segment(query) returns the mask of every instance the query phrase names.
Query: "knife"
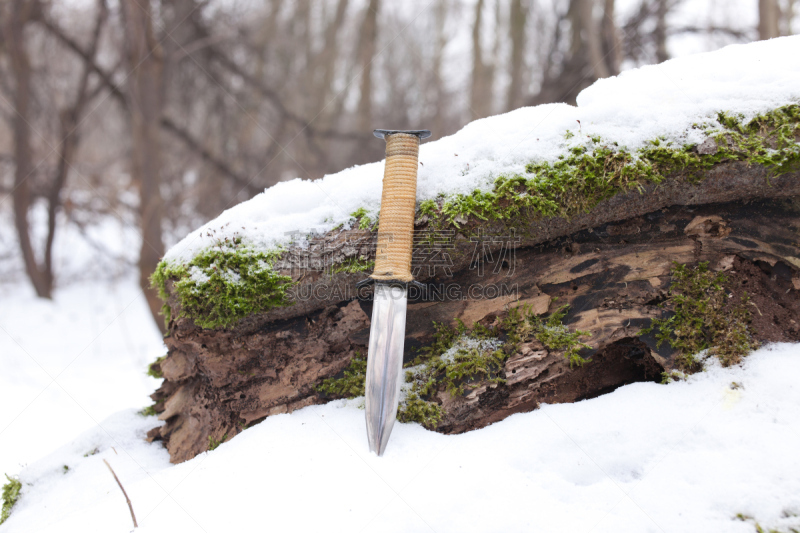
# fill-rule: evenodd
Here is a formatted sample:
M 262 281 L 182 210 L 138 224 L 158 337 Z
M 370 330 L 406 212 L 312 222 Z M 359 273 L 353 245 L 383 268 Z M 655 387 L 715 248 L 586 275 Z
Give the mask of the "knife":
M 367 281 L 375 283 L 366 375 L 366 423 L 369 448 L 379 456 L 384 453 L 396 418 L 402 381 L 403 350 L 404 346 L 408 284 L 413 282 L 411 266 L 419 148 L 420 140 L 429 137 L 432 133 L 427 130 L 402 131 L 377 129 L 372 133 L 386 141 L 386 155 L 374 272 Z

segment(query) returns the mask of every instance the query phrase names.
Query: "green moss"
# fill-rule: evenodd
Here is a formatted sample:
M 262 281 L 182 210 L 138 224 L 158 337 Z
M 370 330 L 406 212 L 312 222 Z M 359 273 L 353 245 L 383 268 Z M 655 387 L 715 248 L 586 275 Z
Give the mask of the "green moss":
M 668 372 L 661 372 L 661 384 L 668 384 L 677 381 L 685 380 L 686 376 L 684 373 L 674 369 Z
M 369 272 L 374 269 L 374 261 L 361 259 L 360 257 L 354 257 L 348 259 L 342 263 L 333 266 L 330 271 L 331 275 L 341 273 L 348 273 Z
M 360 208 L 349 215 L 353 218 L 358 222 L 358 228 L 364 230 L 371 228 L 375 222 L 373 219 L 368 216 L 368 211 L 364 208 Z
M 160 368 L 160 364 L 166 359 L 166 354 L 157 358 L 152 364 L 148 365 L 148 369 L 146 373 L 149 376 L 159 379 L 163 378 L 163 374 Z
M 800 529 L 795 528 L 791 527 L 786 530 L 782 530 L 773 528 L 766 529 L 756 522 L 755 525 L 755 529 L 756 533 L 800 533 Z
M 409 364 L 410 368 L 406 373 L 406 383 L 411 383 L 410 392 L 424 397 L 433 395 L 435 391 L 442 387 L 454 396 L 463 395 L 466 388 L 474 388 L 485 382 L 498 384 L 506 382 L 498 375 L 508 354 L 497 348 L 494 343 L 484 343 L 478 342 L 485 339 L 479 338 L 468 329 L 462 336 L 458 328 L 437 324 L 437 331 L 434 343 L 430 350 Z
M 0 524 L 4 523 L 8 518 L 12 509 L 19 497 L 22 486 L 19 479 L 10 477 L 6 474 L 7 483 L 3 485 L 2 496 L 3 501 L 2 510 L 0 514 Z
M 419 206 L 419 211 L 421 216 L 433 216 L 437 213 L 439 206 L 434 200 L 429 199 L 421 202 Z
M 367 358 L 357 354 L 344 371 L 344 375 L 337 378 L 328 378 L 315 388 L 318 392 L 346 398 L 355 398 L 363 396 L 367 377 Z M 402 422 L 418 422 L 428 427 L 435 427 L 442 418 L 442 410 L 436 403 L 423 400 L 414 393 L 409 393 L 400 404 L 397 410 L 397 419 Z
M 223 443 L 227 438 L 227 433 L 225 433 L 221 438 L 220 440 L 217 440 L 210 435 L 208 437 L 209 444 L 208 442 L 208 451 L 212 451 L 219 447 L 219 445 Z
M 747 306 L 749 300 L 745 292 L 738 303 L 731 303 L 729 294 L 725 287 L 727 276 L 722 272 L 715 273 L 708 270 L 708 262 L 702 262 L 693 268 L 675 262 L 671 272 L 672 280 L 667 299 L 661 306 L 673 312 L 668 318 L 653 319 L 650 326 L 642 330 L 641 334 L 656 333 L 657 348 L 665 342 L 678 351 L 677 365 L 686 370 L 698 370 L 697 355 L 705 350 L 718 357 L 723 366 L 738 363 L 742 357 L 757 347 L 757 343 L 753 340 L 748 326 L 751 316 Z
M 140 415 L 145 417 L 150 416 L 156 416 L 157 414 L 155 410 L 155 404 L 146 407 L 142 409 L 138 412 Z
M 800 106 L 791 104 L 745 122 L 740 118 L 721 113 L 718 118 L 721 128 L 708 130 L 718 146 L 715 154 L 699 154 L 693 145 L 674 146 L 661 139 L 654 139 L 643 149 L 632 152 L 596 136 L 587 141 L 586 145 L 572 147 L 556 162 L 529 163 L 526 167 L 526 175 L 499 176 L 490 191 L 476 190 L 469 194 L 459 194 L 446 199 L 439 211 L 444 222 L 458 228 L 460 220 L 471 217 L 486 221 L 519 222 L 522 228 L 530 218 L 563 217 L 569 219 L 578 214 L 591 211 L 597 204 L 618 194 L 634 190 L 644 192 L 646 186 L 659 184 L 669 176 L 681 177 L 692 183 L 700 182 L 708 169 L 723 161 L 742 161 L 767 167 L 773 176 L 800 169 Z M 425 204 L 426 214 L 433 209 L 436 204 Z
M 460 320 L 455 327 L 434 322 L 435 332 L 432 344 L 424 348 L 419 356 L 407 366 L 406 377 L 406 397 L 398 412 L 398 419 L 402 421 L 418 422 L 429 428 L 435 428 L 445 414 L 440 405 L 428 399 L 434 397 L 439 390 L 444 389 L 451 395 L 456 396 L 464 394 L 467 388 L 474 388 L 486 383 L 500 384 L 505 382 L 500 373 L 507 355 L 504 351 L 498 348 L 497 331 L 477 324 L 471 328 L 467 328 Z
M 343 376 L 336 378 L 326 378 L 321 384 L 316 387 L 317 391 L 330 395 L 347 398 L 353 398 L 365 395 L 365 384 L 367 364 L 367 358 L 362 356 L 358 351 L 346 368 Z
M 443 410 L 437 403 L 421 399 L 415 392 L 409 392 L 404 400 L 398 408 L 397 419 L 402 422 L 407 423 L 411 423 L 415 422 L 429 428 L 436 428 L 443 417 Z
M 166 302 L 167 297 L 166 282 L 170 279 L 174 280 L 173 289 L 180 303 L 180 317 L 189 317 L 199 326 L 205 328 L 217 328 L 231 326 L 246 316 L 291 304 L 286 291 L 292 284 L 291 277 L 278 274 L 272 267 L 282 251 L 263 253 L 239 247 L 238 242 L 226 247 L 218 247 L 206 250 L 197 255 L 186 265 L 177 265 L 161 262 L 151 279 L 153 286 L 157 288 L 162 299 Z M 164 313 L 168 321 L 171 316 L 171 309 Z
M 580 366 L 592 360 L 582 358 L 579 354 L 580 349 L 591 347 L 578 339 L 589 336 L 591 332 L 579 330 L 572 331 L 562 322 L 569 310 L 569 305 L 564 305 L 544 319 L 532 312 L 528 306 L 522 306 L 510 309 L 503 323 L 503 328 L 508 334 L 515 351 L 519 344 L 535 337 L 548 349 L 562 352 L 571 367 Z
M 477 323 L 470 328 L 458 319 L 455 326 L 434 322 L 435 333 L 431 344 L 421 349 L 419 355 L 406 366 L 404 398 L 400 403 L 397 418 L 402 422 L 417 422 L 429 428 L 436 428 L 446 413 L 434 399 L 440 390 L 454 396 L 464 395 L 468 390 L 489 384 L 503 384 L 502 370 L 506 359 L 518 349 L 520 343 L 537 337 L 549 349 L 561 351 L 573 366 L 587 362 L 578 355 L 578 349 L 588 346 L 577 339 L 590 333 L 581 331 L 571 331 L 563 323 L 569 307 L 565 305 L 545 319 L 538 317 L 526 306 L 512 309 L 499 327 L 487 327 Z M 326 379 L 316 387 L 316 391 L 339 397 L 352 398 L 364 395 L 367 364 L 366 358 L 356 355 L 340 377 Z M 505 334 L 508 340 L 503 343 L 498 338 Z
M 431 344 L 421 349 L 421 354 L 412 361 L 408 366 L 415 366 L 423 363 L 433 358 L 439 357 L 449 350 L 460 336 L 469 335 L 469 330 L 461 320 L 457 318 L 456 323 L 456 327 L 452 327 L 446 324 L 442 323 L 433 322 L 434 332 L 434 338 Z

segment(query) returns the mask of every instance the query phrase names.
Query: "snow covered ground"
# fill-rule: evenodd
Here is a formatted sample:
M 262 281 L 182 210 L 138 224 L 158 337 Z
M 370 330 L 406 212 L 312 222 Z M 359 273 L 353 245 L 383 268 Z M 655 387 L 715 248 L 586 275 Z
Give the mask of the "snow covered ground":
M 145 375 L 147 365 L 166 351 L 137 285 L 131 280 L 125 282 L 89 282 L 77 283 L 56 291 L 54 301 L 38 300 L 28 284 L 0 286 L 0 438 L 0 473 L 17 474 L 22 464 L 30 463 L 121 409 L 150 405 L 149 394 L 157 387 L 158 381 Z
M 755 532 L 755 523 L 787 532 L 800 526 L 800 384 L 800 345 L 765 347 L 747 358 L 742 367 L 716 368 L 670 385 L 640 383 L 620 388 L 611 394 L 574 404 L 547 405 L 534 412 L 519 414 L 479 431 L 453 436 L 440 435 L 413 424 L 398 424 L 383 458 L 369 454 L 359 400 L 333 402 L 270 418 L 211 451 L 179 465 L 170 465 L 163 446 L 144 442 L 145 431 L 157 423 L 154 417 L 144 418 L 131 409 L 113 415 L 57 451 L 22 470 L 23 494 L 1 532 L 128 532 L 133 526 L 125 500 L 102 459 L 109 461 L 128 493 L 142 532 L 303 531 L 568 532 Z

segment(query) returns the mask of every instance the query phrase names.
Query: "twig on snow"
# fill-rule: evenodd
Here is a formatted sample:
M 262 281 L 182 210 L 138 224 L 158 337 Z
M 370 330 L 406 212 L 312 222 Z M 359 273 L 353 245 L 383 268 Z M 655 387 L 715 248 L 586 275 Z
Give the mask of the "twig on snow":
M 102 459 L 110 471 L 125 497 L 127 503 L 130 511 L 134 526 L 134 529 L 138 527 L 137 521 L 132 506 L 132 504 L 125 490 L 117 476 L 112 468 L 106 459 Z

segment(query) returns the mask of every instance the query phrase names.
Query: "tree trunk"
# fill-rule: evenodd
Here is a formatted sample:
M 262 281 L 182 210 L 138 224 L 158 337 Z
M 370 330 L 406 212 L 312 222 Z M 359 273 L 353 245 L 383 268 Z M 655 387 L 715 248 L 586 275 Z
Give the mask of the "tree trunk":
M 359 98 L 355 116 L 356 132 L 370 132 L 378 126 L 373 124 L 372 95 L 372 73 L 377 41 L 377 18 L 381 0 L 370 0 L 368 6 L 364 12 L 360 27 L 358 43 L 356 51 L 360 78 Z M 367 163 L 380 157 L 380 147 L 372 143 L 356 143 L 353 149 L 351 160 L 359 164 Z M 396 40 L 391 46 L 402 46 L 402 42 Z
M 784 16 L 781 18 L 783 22 L 783 26 L 782 35 L 788 36 L 793 35 L 793 31 L 792 22 L 794 18 L 794 8 L 795 0 L 786 0 L 786 7 Z
M 477 242 L 457 237 L 452 252 L 452 278 L 421 268 L 416 277 L 427 285 L 427 292 L 410 291 L 404 359 L 408 362 L 433 341 L 436 323 L 498 325 L 513 307 L 525 305 L 535 314 L 551 313 L 567 303 L 571 307 L 563 323 L 572 331 L 588 331 L 581 355 L 591 361 L 573 369 L 560 351 L 532 338 L 518 344 L 501 365 L 494 381 L 476 376 L 461 395 L 440 388 L 431 399 L 445 412 L 435 431 L 456 433 L 482 427 L 514 413 L 535 409 L 541 403 L 569 402 L 594 397 L 635 381 L 660 381 L 662 372 L 676 366 L 676 353 L 667 345 L 657 346 L 654 334 L 640 334 L 652 319 L 668 316 L 660 304 L 666 298 L 674 262 L 691 265 L 703 262 L 728 277 L 732 300 L 740 301 L 746 291 L 752 311 L 752 335 L 759 341 L 800 341 L 800 249 L 795 230 L 800 224 L 800 172 L 770 177 L 766 169 L 741 163 L 723 163 L 710 170 L 699 185 L 674 177 L 654 188 L 619 195 L 570 220 L 552 219 L 533 220 L 516 235 L 526 235 L 510 246 L 492 241 L 479 251 Z M 148 438 L 165 440 L 173 462 L 182 462 L 206 450 L 210 439 L 230 438 L 266 417 L 332 399 L 315 388 L 326 378 L 339 376 L 357 354 L 365 354 L 369 336 L 370 297 L 353 289 L 364 274 L 306 273 L 297 292 L 311 293 L 324 285 L 340 297 L 304 301 L 243 320 L 233 328 L 212 330 L 199 328 L 189 319 L 175 319 L 165 340 L 170 353 L 156 367 L 166 379 L 152 397 L 164 426 L 152 429 Z M 368 231 L 353 230 L 319 237 L 302 254 L 336 250 L 345 255 L 365 253 L 372 238 Z M 472 236 L 479 230 L 499 235 L 502 228 L 476 219 L 462 225 L 459 233 Z M 439 291 L 437 285 L 460 287 L 460 292 Z M 427 222 L 420 218 L 416 230 L 424 232 Z
M 358 47 L 359 62 L 361 70 L 359 101 L 357 111 L 357 126 L 359 131 L 367 131 L 373 129 L 372 118 L 372 63 L 375 56 L 377 36 L 377 18 L 380 0 L 370 0 L 365 12 L 361 26 Z
M 616 25 L 615 16 L 615 0 L 604 0 L 604 10 L 601 28 L 604 60 L 610 75 L 617 75 L 620 71 L 622 59 L 622 47 L 618 29 Z
M 472 31 L 472 58 L 473 60 L 470 93 L 470 119 L 474 120 L 488 116 L 487 110 L 487 103 L 485 69 L 481 44 L 482 24 L 482 13 L 484 5 L 484 0 L 478 0 L 475 6 L 475 10 L 474 21 Z
M 759 39 L 764 40 L 774 38 L 780 36 L 779 22 L 780 18 L 780 12 L 778 0 L 759 0 Z
M 62 204 L 61 194 L 66 184 L 73 160 L 78 148 L 80 139 L 79 123 L 86 105 L 89 100 L 89 79 L 92 69 L 90 63 L 94 61 L 97 52 L 101 32 L 107 16 L 107 8 L 105 0 L 97 0 L 97 13 L 88 52 L 89 61 L 84 63 L 74 101 L 60 113 L 60 136 L 59 157 L 56 169 L 56 173 L 48 190 L 47 196 L 48 208 L 48 229 L 45 246 L 44 269 L 52 286 L 54 278 L 52 263 L 52 252 L 57 226 L 57 216 Z
M 669 57 L 666 46 L 667 34 L 666 17 L 668 10 L 667 0 L 656 0 L 656 27 L 654 33 L 654 37 L 656 45 L 656 59 L 659 64 L 669 59 Z
M 596 79 L 607 77 L 611 74 L 603 55 L 603 49 L 600 29 L 594 16 L 594 9 L 596 0 L 578 0 L 578 7 L 575 11 L 574 21 L 575 27 L 580 29 L 577 35 L 582 42 L 582 46 L 588 53 L 589 61 Z
M 560 64 L 560 71 L 556 75 L 546 74 L 540 93 L 529 101 L 530 105 L 555 102 L 576 103 L 577 94 L 599 78 L 611 75 L 603 50 L 603 41 L 600 28 L 593 14 L 595 0 L 571 0 L 567 14 L 571 29 L 569 50 L 566 59 Z M 560 34 L 556 32 L 557 39 Z
M 332 85 L 339 55 L 339 32 L 343 25 L 348 5 L 348 0 L 338 0 L 334 17 L 329 23 L 325 30 L 324 47 L 315 62 L 322 74 L 318 82 L 316 103 L 317 107 L 315 115 L 322 114 L 318 120 L 321 120 L 325 127 L 329 127 L 331 123 L 325 120 L 330 115 L 332 110 L 326 109 L 330 95 L 333 89 Z
M 14 111 L 12 120 L 15 168 L 13 196 L 14 221 L 26 273 L 31 282 L 38 297 L 51 298 L 53 281 L 52 272 L 46 263 L 41 267 L 36 259 L 30 234 L 28 215 L 31 203 L 30 180 L 36 172 L 39 164 L 34 165 L 31 141 L 31 128 L 32 118 L 30 114 L 31 84 L 32 71 L 26 48 L 25 29 L 30 20 L 35 4 L 28 0 L 14 0 L 8 6 L 4 33 L 15 84 L 13 96 Z
M 164 330 L 163 321 L 160 317 L 161 303 L 155 289 L 151 288 L 149 279 L 164 253 L 162 230 L 163 203 L 160 190 L 161 180 L 161 147 L 159 131 L 163 110 L 164 88 L 164 60 L 161 48 L 154 33 L 150 1 L 126 0 L 122 4 L 124 9 L 127 61 L 130 74 L 127 80 L 127 95 L 130 118 L 132 143 L 131 166 L 132 176 L 139 187 L 141 236 L 142 240 L 139 263 L 140 285 L 145 294 L 149 308 L 159 327 Z
M 506 110 L 514 110 L 522 104 L 524 72 L 524 57 L 526 42 L 527 9 L 523 4 L 523 0 L 511 0 L 510 10 L 511 58 L 509 67 L 510 75 L 510 79 L 506 102 Z
M 443 136 L 446 128 L 445 123 L 445 114 L 447 107 L 445 86 L 443 78 L 443 53 L 446 46 L 447 38 L 445 31 L 446 22 L 447 18 L 448 0 L 438 0 L 436 5 L 434 14 L 435 18 L 435 37 L 436 47 L 431 68 L 431 92 L 433 93 L 434 109 L 430 128 L 434 133 L 435 136 Z

